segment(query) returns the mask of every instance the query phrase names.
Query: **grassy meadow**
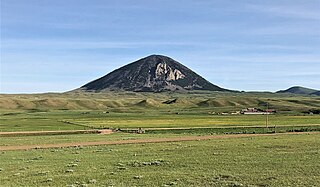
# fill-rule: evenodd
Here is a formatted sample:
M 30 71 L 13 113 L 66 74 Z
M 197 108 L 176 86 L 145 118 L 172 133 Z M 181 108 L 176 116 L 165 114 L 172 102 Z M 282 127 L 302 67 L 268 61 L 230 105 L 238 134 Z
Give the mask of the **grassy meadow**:
M 280 135 L 269 137 L 236 138 L 230 139 L 167 143 L 145 144 L 99 146 L 19 151 L 8 151 L 0 153 L 0 176 L 1 186 L 253 186 L 257 187 L 264 186 L 318 186 L 320 178 L 320 151 L 319 147 L 320 139 L 320 134 L 303 135 Z
M 215 127 L 248 126 L 261 126 L 265 125 L 266 116 L 260 115 L 232 115 L 230 114 L 248 107 L 254 107 L 265 109 L 268 102 L 269 108 L 277 109 L 277 114 L 273 115 L 269 115 L 270 126 L 295 126 L 320 124 L 320 115 L 305 115 L 310 109 L 320 109 L 320 97 L 310 97 L 265 93 L 229 93 L 203 92 L 181 93 L 134 93 L 130 92 L 108 93 L 76 93 L 75 92 L 62 94 L 0 95 L 0 131 L 19 131 L 64 130 L 81 130 L 91 128 L 170 128 Z
M 0 115 L 0 131 L 4 132 L 9 131 L 36 131 L 59 130 L 81 130 L 95 128 L 136 128 L 140 127 L 145 128 L 182 128 L 205 127 L 209 127 L 213 128 L 224 127 L 253 126 L 265 126 L 266 122 L 266 115 L 214 115 L 207 113 L 206 114 L 202 113 L 197 114 L 195 108 L 193 113 L 175 113 L 159 111 L 150 112 L 146 111 L 137 113 L 115 112 L 104 113 L 104 111 L 64 111 L 30 112 L 26 111 L 18 113 L 9 113 Z M 274 114 L 268 116 L 270 126 L 301 126 L 320 125 L 320 115 L 294 115 Z
M 0 135 L 0 147 L 70 143 L 153 139 L 162 138 L 193 137 L 232 134 L 250 134 L 283 133 L 270 136 L 261 136 L 177 142 L 90 146 L 78 146 L 66 148 L 59 148 L 6 151 L 0 151 L 0 186 L 157 186 L 225 186 L 229 187 L 246 186 L 256 187 L 277 186 L 318 186 L 320 179 L 320 146 L 320 133 L 290 134 L 282 134 L 286 132 L 310 132 L 320 131 L 320 115 L 310 115 L 307 111 L 320 108 L 320 97 L 310 97 L 291 95 L 264 93 L 228 93 L 204 92 L 182 93 L 132 93 L 128 92 L 118 93 L 72 93 L 62 94 L 0 95 L 0 132 L 37 131 L 72 130 L 101 129 L 108 128 L 122 130 L 109 134 L 75 134 L 53 135 L 16 135 L 8 136 Z M 267 115 L 249 115 L 231 114 L 244 108 L 251 107 L 266 109 L 266 103 L 272 108 L 277 110 L 276 114 L 268 115 L 269 128 L 265 128 Z M 145 134 L 125 133 L 138 128 L 144 128 Z

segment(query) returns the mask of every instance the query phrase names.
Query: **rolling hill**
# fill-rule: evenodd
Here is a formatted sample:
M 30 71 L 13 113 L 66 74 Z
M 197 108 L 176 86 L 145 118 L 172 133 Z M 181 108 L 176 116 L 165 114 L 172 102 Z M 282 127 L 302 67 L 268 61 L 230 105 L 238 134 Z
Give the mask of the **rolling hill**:
M 308 95 L 319 95 L 319 93 L 320 91 L 313 89 L 303 87 L 299 86 L 295 86 L 290 88 L 289 88 L 285 90 L 281 90 L 276 92 L 277 93 L 282 93 L 293 94 Z

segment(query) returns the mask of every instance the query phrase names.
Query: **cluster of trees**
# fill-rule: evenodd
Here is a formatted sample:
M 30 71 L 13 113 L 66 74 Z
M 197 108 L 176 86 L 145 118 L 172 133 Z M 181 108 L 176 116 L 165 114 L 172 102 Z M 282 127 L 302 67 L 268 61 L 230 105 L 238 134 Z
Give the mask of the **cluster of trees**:
M 311 109 L 305 112 L 303 113 L 312 114 L 320 114 L 320 109 Z

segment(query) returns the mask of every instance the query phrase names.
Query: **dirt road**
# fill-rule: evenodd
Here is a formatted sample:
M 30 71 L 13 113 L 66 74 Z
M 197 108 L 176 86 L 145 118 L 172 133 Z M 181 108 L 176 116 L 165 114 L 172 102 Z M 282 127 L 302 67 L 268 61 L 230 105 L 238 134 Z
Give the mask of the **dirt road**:
M 76 134 L 109 134 L 113 133 L 113 131 L 109 129 L 105 129 L 101 130 L 68 130 L 50 131 L 26 131 L 8 132 L 0 132 L 0 137 L 3 136 L 17 136 L 21 135 L 26 136 L 47 135 L 59 135 Z
M 222 139 L 235 138 L 248 137 L 271 136 L 289 135 L 308 134 L 320 134 L 320 132 L 294 132 L 292 133 L 286 133 L 264 134 L 241 134 L 221 135 L 199 136 L 186 136 L 170 138 L 151 138 L 147 139 L 125 140 L 110 141 L 88 142 L 76 142 L 70 143 L 48 144 L 29 145 L 15 146 L 0 146 L 0 151 L 19 150 L 41 149 L 50 148 L 74 147 L 79 146 L 86 146 L 109 145 L 129 144 L 150 143 L 170 142 L 189 141 L 201 140 L 218 139 Z

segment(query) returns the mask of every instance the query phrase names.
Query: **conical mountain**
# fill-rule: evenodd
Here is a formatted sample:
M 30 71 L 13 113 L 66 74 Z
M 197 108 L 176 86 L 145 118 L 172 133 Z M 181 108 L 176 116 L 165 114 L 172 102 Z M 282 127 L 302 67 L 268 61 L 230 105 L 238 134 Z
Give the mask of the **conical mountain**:
M 117 90 L 134 91 L 159 92 L 163 91 L 188 90 L 199 90 L 222 91 L 227 91 L 227 90 L 219 87 L 206 80 L 185 66 L 169 57 L 158 55 L 151 55 L 117 69 L 106 75 L 83 86 L 80 89 L 87 91 L 93 91 L 97 92 L 104 91 L 115 91 Z

